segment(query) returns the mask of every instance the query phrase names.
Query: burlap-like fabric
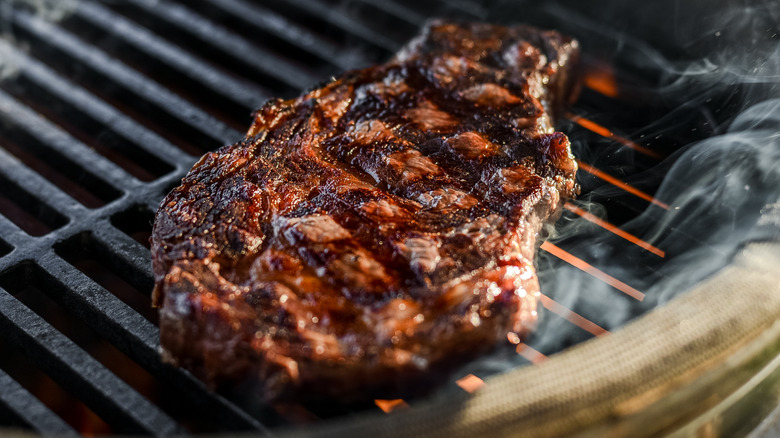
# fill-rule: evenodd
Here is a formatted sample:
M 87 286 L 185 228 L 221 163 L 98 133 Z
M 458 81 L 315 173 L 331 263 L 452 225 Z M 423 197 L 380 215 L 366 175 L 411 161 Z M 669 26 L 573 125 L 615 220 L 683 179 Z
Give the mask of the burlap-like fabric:
M 560 436 L 636 436 L 670 432 L 726 398 L 780 349 L 780 243 L 752 243 L 739 253 L 732 264 L 687 293 L 616 332 L 573 347 L 537 366 L 521 368 L 487 380 L 487 384 L 474 394 L 436 400 L 387 415 L 370 415 L 317 425 L 309 429 L 290 431 L 289 436 L 398 438 L 403 437 Z

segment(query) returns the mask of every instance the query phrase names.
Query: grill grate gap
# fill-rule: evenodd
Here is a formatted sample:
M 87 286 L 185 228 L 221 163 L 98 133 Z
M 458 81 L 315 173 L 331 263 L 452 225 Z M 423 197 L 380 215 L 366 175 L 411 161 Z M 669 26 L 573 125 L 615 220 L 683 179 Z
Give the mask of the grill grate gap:
M 31 169 L 51 182 L 83 205 L 89 208 L 95 208 L 100 207 L 120 197 L 121 192 L 82 167 L 34 138 L 30 134 L 8 121 L 0 120 L 0 125 L 4 129 L 0 133 L 0 147 L 14 156 Z
M 179 26 L 128 2 L 105 4 L 111 9 L 161 36 L 166 41 L 176 45 L 192 53 L 197 53 L 199 57 L 207 61 L 211 67 L 228 77 L 248 81 L 265 89 L 266 96 L 273 90 L 273 94 L 290 97 L 298 93 L 298 87 L 291 85 L 284 76 L 284 71 L 293 68 L 301 72 L 308 71 L 309 67 L 301 64 L 292 66 L 279 66 L 279 72 L 264 71 L 251 63 L 256 60 L 246 59 L 248 53 L 237 53 L 216 45 L 214 41 L 200 37 L 191 33 L 193 29 Z M 241 109 L 247 110 L 247 114 L 263 102 L 256 101 L 251 108 L 242 104 Z M 175 80 L 182 78 L 180 73 L 171 76 L 170 81 L 175 84 Z M 243 125 L 239 124 L 236 129 L 245 129 L 246 123 L 245 118 L 240 120 Z M 280 59 L 267 58 L 266 63 L 280 63 Z M 216 110 L 223 111 L 230 108 L 222 108 L 218 105 L 213 105 Z M 266 53 L 255 54 L 260 57 Z M 264 69 L 268 69 L 267 65 L 263 65 Z M 259 37 L 255 35 L 253 39 Z
M 21 21 L 15 23 L 14 34 L 20 42 L 27 45 L 30 53 L 59 74 L 83 86 L 87 90 L 131 118 L 192 155 L 198 155 L 222 145 L 225 141 L 219 139 L 222 134 L 228 134 L 221 127 L 217 127 L 207 135 L 174 115 L 171 111 L 179 111 L 178 116 L 185 114 L 190 123 L 197 123 L 201 130 L 203 125 L 197 121 L 189 108 L 179 106 L 174 102 L 161 102 L 168 99 L 153 90 L 157 85 L 141 76 L 131 78 L 138 82 L 131 85 L 128 80 L 114 71 L 120 69 L 127 74 L 133 74 L 120 64 L 106 65 L 97 60 L 107 55 L 98 52 L 87 43 L 77 39 L 68 33 L 51 28 L 39 29 L 36 19 L 19 14 Z M 136 86 L 146 87 L 144 90 L 132 88 Z M 164 107 L 166 103 L 171 107 Z
M 415 29 L 419 29 L 426 21 L 426 17 L 413 9 L 406 7 L 394 1 L 390 0 L 352 0 L 370 5 L 373 7 L 378 8 L 412 25 Z
M 185 426 L 204 431 L 214 431 L 200 413 L 185 399 L 178 395 L 176 390 L 168 385 L 168 381 L 158 379 L 107 341 L 96 331 L 62 305 L 59 300 L 67 300 L 67 291 L 62 291 L 56 280 L 40 267 L 29 261 L 0 276 L 0 286 L 10 292 L 12 296 L 52 326 L 54 330 L 64 335 L 141 396 L 178 420 Z M 127 427 L 120 422 L 116 426 L 110 414 L 105 415 L 102 420 L 92 413 L 99 422 L 108 425 L 95 433 L 105 433 L 120 432 Z M 34 394 L 45 401 L 49 389 L 33 389 Z M 73 426 L 82 432 L 90 432 L 90 425 L 81 423 Z M 62 408 L 56 405 L 49 407 L 58 413 Z M 72 404 L 68 395 L 64 407 Z M 115 397 L 122 397 L 118 393 Z
M 170 66 L 162 59 L 148 54 L 125 42 L 75 15 L 61 23 L 64 28 L 85 41 L 91 41 L 96 46 L 108 53 L 114 58 L 132 66 L 139 72 L 157 82 L 210 114 L 235 129 L 242 130 L 249 124 L 252 108 L 243 102 L 237 102 L 217 89 L 207 86 L 185 72 L 176 70 Z
M 31 427 L 22 420 L 19 416 L 4 405 L 0 404 L 0 424 L 9 427 L 13 429 L 28 429 Z M 0 348 L 4 348 L 2 342 L 0 342 Z M 0 366 L 0 370 L 2 370 L 1 365 Z
M 539 324 L 554 330 L 560 327 L 566 327 L 560 329 L 560 333 L 567 333 L 561 342 L 566 345 L 575 345 L 591 338 L 595 336 L 566 318 L 551 310 L 545 306 L 543 301 L 540 305 L 539 319 Z M 549 346 L 544 343 L 544 334 L 539 332 L 534 331 L 529 336 L 524 343 L 547 355 L 556 353 L 558 350 L 551 350 Z M 478 368 L 469 368 L 468 371 L 480 377 L 488 377 L 496 373 L 494 370 L 482 370 Z M 540 252 L 540 256 L 550 258 L 548 254 Z M 508 354 L 513 355 L 517 353 L 514 351 Z M 572 271 L 573 276 L 578 274 Z
M 394 0 L 393 2 L 403 7 L 407 8 L 424 17 L 438 17 L 456 19 L 471 19 L 475 18 L 474 13 L 458 8 L 455 2 L 438 2 L 434 0 Z
M 1 87 L 28 106 L 33 109 L 100 154 L 125 170 L 130 174 L 142 181 L 152 181 L 174 170 L 174 167 L 151 154 L 133 145 L 122 137 L 59 98 L 41 89 L 37 84 L 22 76 L 13 81 L 5 81 Z M 87 207 L 96 207 L 120 197 L 120 193 L 93 176 L 91 181 L 76 181 L 93 191 L 102 202 L 96 205 L 83 202 Z M 82 168 L 69 172 L 77 178 L 86 179 L 89 175 Z M 55 168 L 62 170 L 61 163 Z M 30 144 L 25 140 L 24 145 Z M 39 172 L 45 175 L 48 172 Z M 80 201 L 79 197 L 72 194 Z
M 264 426 L 222 397 L 210 395 L 202 384 L 187 373 L 163 363 L 157 350 L 159 333 L 155 327 L 107 291 L 93 282 L 83 273 L 56 255 L 43 259 L 46 271 L 36 265 L 36 271 L 47 284 L 40 289 L 56 294 L 51 296 L 65 309 L 153 375 L 162 386 L 159 406 L 184 426 L 203 432 L 216 431 L 261 430 Z M 122 415 L 130 415 L 137 425 L 129 424 L 134 431 L 139 423 L 147 433 L 164 434 L 179 430 L 151 404 L 138 406 L 144 400 L 137 393 L 127 394 L 116 391 L 122 380 L 112 381 L 103 376 L 94 390 L 111 393 L 111 398 L 104 400 L 115 406 L 118 402 L 135 404 L 131 410 L 126 404 Z M 94 368 L 94 364 L 74 365 L 73 353 L 68 351 L 63 364 L 55 364 L 54 367 L 77 366 L 76 372 L 88 373 L 74 376 L 71 370 L 67 370 L 66 382 L 89 375 L 89 368 Z M 65 356 L 61 342 L 52 348 Z M 93 400 L 95 395 L 83 395 L 81 400 Z M 50 332 L 38 336 L 51 338 Z M 57 278 L 53 277 L 49 272 L 57 272 Z M 116 420 L 127 422 L 126 417 Z M 111 239 L 112 244 L 120 239 Z
M 152 226 L 154 219 L 154 213 L 143 206 L 136 205 L 116 214 L 111 217 L 111 224 L 118 229 L 126 234 L 134 240 L 148 249 L 150 248 L 150 241 L 152 230 Z
M 30 281 L 30 277 L 41 278 L 40 269 L 33 268 L 29 274 L 21 276 L 12 274 L 17 278 L 8 279 L 4 276 L 0 281 L 0 285 L 10 292 L 14 297 L 49 323 L 57 330 L 66 336 L 140 393 L 152 400 L 156 399 L 155 382 L 151 375 L 144 369 L 131 360 L 89 328 L 79 319 L 75 317 L 49 297 L 42 289 L 51 290 L 50 285 L 40 284 L 47 282 Z M 18 281 L 20 277 L 25 280 Z
M 368 53 L 371 58 L 367 61 L 371 63 L 383 62 L 389 58 L 398 44 L 385 38 L 381 35 L 376 34 L 373 30 L 360 24 L 354 23 L 350 20 L 341 20 L 348 17 L 341 16 L 325 6 L 306 1 L 285 1 L 273 0 L 264 2 L 263 7 L 267 8 L 315 34 L 318 38 L 339 46 L 350 47 L 359 47 L 361 52 Z M 323 15 L 324 10 L 330 12 Z
M 6 373 L 34 396 L 55 414 L 76 430 L 80 431 L 86 435 L 91 434 L 108 434 L 112 431 L 109 425 L 77 398 L 71 395 L 47 375 L 36 367 L 34 363 L 12 343 L 6 341 L 0 335 L 0 349 L 3 353 L 0 357 L 0 369 Z M 26 428 L 33 427 L 17 417 L 16 420 L 18 425 Z
M 8 254 L 12 251 L 13 251 L 14 247 L 4 241 L 4 240 L 0 239 L 0 257 L 2 257 Z
M 619 225 L 634 218 L 645 211 L 651 204 L 645 200 L 638 197 L 634 196 L 622 189 L 606 183 L 601 179 L 592 174 L 580 169 L 577 173 L 577 179 L 582 189 L 583 194 L 580 198 L 581 201 L 593 202 L 605 205 L 610 213 L 610 220 Z M 654 190 L 646 190 L 654 194 Z
M 10 220 L 31 236 L 42 236 L 67 224 L 69 220 L 54 209 L 45 204 L 18 185 L 7 179 L 4 175 L 0 174 L 0 187 L 4 187 L 0 194 L 0 213 Z
M 186 2 L 189 7 L 197 10 L 203 15 L 218 23 L 231 23 L 230 31 L 249 41 L 261 40 L 265 47 L 273 48 L 274 52 L 311 71 L 319 77 L 328 77 L 346 69 L 353 68 L 369 55 L 353 48 L 338 46 L 329 41 L 310 34 L 309 29 L 297 28 L 284 17 L 278 15 L 260 5 L 249 4 L 241 0 L 191 0 Z
M 345 2 L 340 0 L 322 0 L 321 2 L 347 16 L 357 21 L 365 23 L 370 27 L 383 29 L 385 35 L 395 41 L 399 47 L 420 29 L 418 26 L 394 15 L 392 15 L 382 8 L 372 4 L 353 0 Z
M 152 288 L 154 282 L 146 273 L 138 272 L 130 266 L 123 264 L 113 251 L 98 243 L 88 231 L 77 235 L 55 246 L 55 251 L 58 255 L 154 324 L 158 325 L 159 320 L 157 311 L 152 308 L 149 292 Z

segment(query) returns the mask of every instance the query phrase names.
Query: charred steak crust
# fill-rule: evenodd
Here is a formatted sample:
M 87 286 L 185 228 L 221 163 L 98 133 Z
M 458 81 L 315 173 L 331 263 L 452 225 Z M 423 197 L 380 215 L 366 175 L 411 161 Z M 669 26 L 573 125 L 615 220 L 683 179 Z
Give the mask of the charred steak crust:
M 556 33 L 523 26 L 506 27 L 433 21 L 387 64 L 346 73 L 343 77 L 293 100 L 272 100 L 259 109 L 245 140 L 205 155 L 161 204 L 153 228 L 154 302 L 160 309 L 161 342 L 165 359 L 191 370 L 209 384 L 248 382 L 267 401 L 293 397 L 367 397 L 390 394 L 426 373 L 450 366 L 507 338 L 517 343 L 535 322 L 538 287 L 533 261 L 542 224 L 557 217 L 561 202 L 576 195 L 576 166 L 566 135 L 553 130 L 551 119 L 572 96 L 571 69 L 577 55 L 577 42 Z

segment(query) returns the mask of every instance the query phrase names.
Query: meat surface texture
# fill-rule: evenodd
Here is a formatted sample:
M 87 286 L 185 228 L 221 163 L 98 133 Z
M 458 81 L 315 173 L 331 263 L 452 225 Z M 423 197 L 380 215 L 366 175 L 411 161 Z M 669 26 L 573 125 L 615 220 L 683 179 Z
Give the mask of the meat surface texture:
M 561 202 L 576 195 L 576 166 L 567 137 L 553 129 L 553 119 L 575 94 L 571 73 L 577 56 L 576 40 L 530 27 L 432 21 L 387 64 L 353 71 L 294 100 L 271 100 L 258 110 L 245 140 L 205 155 L 163 201 L 157 213 L 152 236 L 155 305 L 160 306 L 161 343 L 166 360 L 190 370 L 211 385 L 249 388 L 266 401 L 336 397 L 343 400 L 395 396 L 501 342 L 519 342 L 535 322 L 539 289 L 533 262 L 543 224 L 557 218 Z

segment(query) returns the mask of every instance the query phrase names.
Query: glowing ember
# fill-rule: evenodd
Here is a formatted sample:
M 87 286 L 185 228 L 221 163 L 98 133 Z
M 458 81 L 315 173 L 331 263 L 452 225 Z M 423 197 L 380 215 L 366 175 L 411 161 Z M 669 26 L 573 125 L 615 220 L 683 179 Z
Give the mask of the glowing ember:
M 519 343 L 516 348 L 516 352 L 521 356 L 529 361 L 535 365 L 539 364 L 547 359 L 547 356 L 538 351 L 524 343 Z
M 374 402 L 380 409 L 386 413 L 390 413 L 391 412 L 400 409 L 407 408 L 410 406 L 402 399 L 394 399 L 390 400 L 376 399 Z
M 628 147 L 651 157 L 658 159 L 664 158 L 656 152 L 640 145 L 626 138 L 613 133 L 611 130 L 583 117 L 575 115 L 571 113 L 567 113 L 566 116 L 570 120 L 591 131 L 606 138 L 616 141 Z
M 547 241 L 540 245 L 542 249 L 563 260 L 593 276 L 603 281 L 613 287 L 640 301 L 644 300 L 645 294 L 633 288 L 600 270 L 551 243 Z
M 612 176 L 601 171 L 590 165 L 579 160 L 577 160 L 579 168 L 611 184 L 637 196 L 662 208 L 667 210 L 669 209 L 669 205 L 658 200 L 646 193 Z
M 619 91 L 614 70 L 612 66 L 607 64 L 598 64 L 590 66 L 584 78 L 584 85 L 593 90 L 608 97 L 614 98 L 619 95 Z
M 458 380 L 455 383 L 467 392 L 472 393 L 484 386 L 485 382 L 481 379 L 473 374 L 470 374 Z
M 601 227 L 641 247 L 646 250 L 651 252 L 661 257 L 665 257 L 665 252 L 631 234 L 588 212 L 568 202 L 563 205 L 568 210 Z
M 542 293 L 540 296 L 540 301 L 545 308 L 562 317 L 581 328 L 596 336 L 610 333 L 603 328 L 586 318 L 562 305 Z

